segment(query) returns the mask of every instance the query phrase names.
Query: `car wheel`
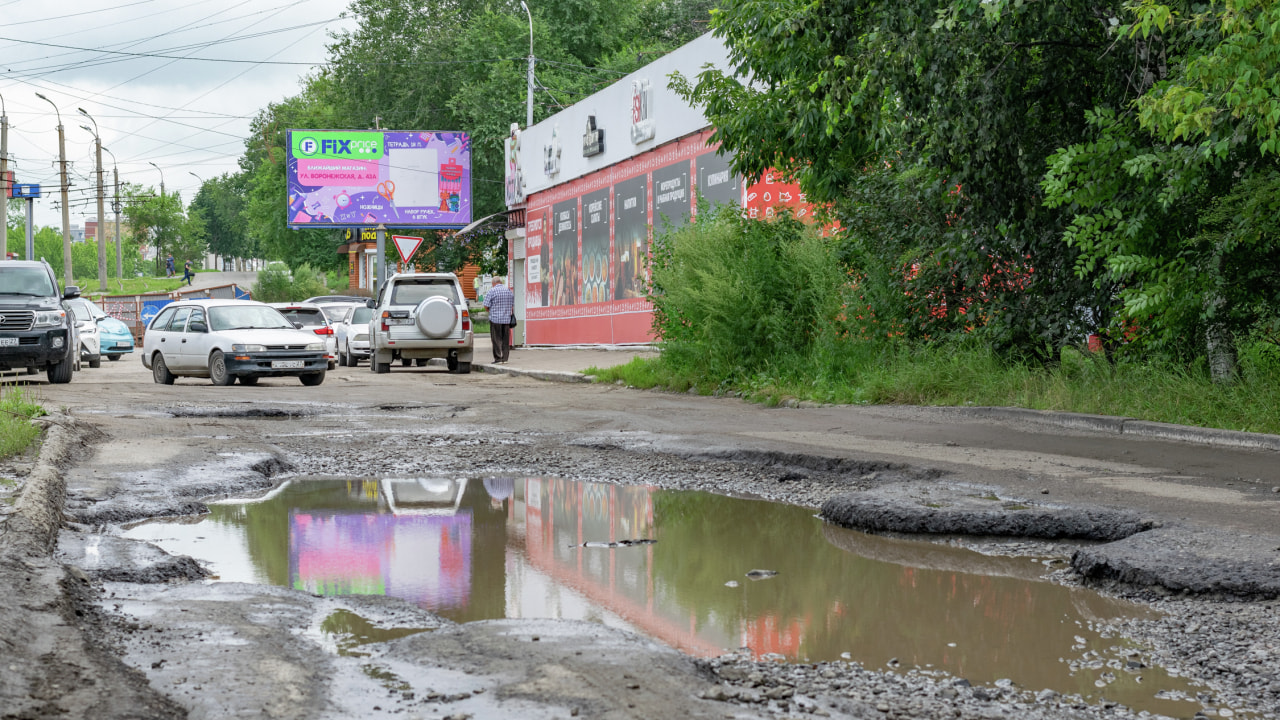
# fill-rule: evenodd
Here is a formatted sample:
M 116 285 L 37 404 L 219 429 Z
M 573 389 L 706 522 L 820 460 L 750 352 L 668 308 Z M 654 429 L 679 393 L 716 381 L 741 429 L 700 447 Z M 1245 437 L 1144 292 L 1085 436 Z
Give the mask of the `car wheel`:
M 390 373 L 391 369 L 391 363 L 380 363 L 373 360 L 371 363 L 371 368 L 373 372 L 380 374 Z
M 109 361 L 114 362 L 118 361 L 121 357 L 121 354 L 109 354 L 106 356 Z
M 425 367 L 428 363 L 428 359 L 424 358 L 415 359 L 415 365 L 418 367 Z
M 69 361 L 65 361 L 55 364 L 50 364 L 47 368 L 47 376 L 50 383 L 57 384 L 68 383 L 72 380 L 73 364 Z
M 210 355 L 208 367 L 210 379 L 214 385 L 221 386 L 228 386 L 235 382 L 235 376 L 228 374 L 224 355 L 220 350 L 216 350 Z
M 89 361 L 89 367 L 92 369 L 97 369 L 101 367 L 101 358 Z
M 339 350 L 338 355 L 337 362 L 338 366 L 343 367 L 348 366 L 348 362 L 347 355 L 341 350 Z
M 35 375 L 38 373 L 38 369 L 35 367 L 30 367 L 26 368 L 26 375 Z
M 459 361 L 457 370 L 458 374 L 470 374 L 472 362 L 463 362 Z
M 326 374 L 324 370 L 312 373 L 307 373 L 299 375 L 299 379 L 304 386 L 319 386 L 324 380 Z
M 258 384 L 259 378 L 258 376 L 251 376 L 248 375 L 244 376 L 240 376 L 239 379 L 240 384 L 246 386 L 253 386 Z
M 446 358 L 446 364 L 447 368 L 450 373 L 455 373 L 458 371 L 459 361 L 455 355 L 451 355 Z
M 161 353 L 156 353 L 152 361 L 153 379 L 157 384 L 173 385 L 177 377 L 169 371 Z
M 401 365 L 404 367 L 410 367 L 412 364 L 412 359 L 408 358 L 401 358 Z

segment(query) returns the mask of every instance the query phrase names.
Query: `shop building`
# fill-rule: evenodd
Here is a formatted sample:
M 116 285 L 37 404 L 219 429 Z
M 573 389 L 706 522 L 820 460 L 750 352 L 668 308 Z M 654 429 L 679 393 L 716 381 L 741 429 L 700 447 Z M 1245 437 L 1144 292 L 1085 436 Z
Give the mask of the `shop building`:
M 668 88 L 669 76 L 678 71 L 688 76 L 708 65 L 726 71 L 729 53 L 720 40 L 707 34 L 524 131 L 515 130 L 507 142 L 506 183 L 508 218 L 523 218 L 507 231 L 510 274 L 519 319 L 515 343 L 529 345 L 625 345 L 653 343 L 653 309 L 646 292 L 653 237 L 691 221 L 700 196 L 713 204 L 733 203 L 753 216 L 770 217 L 781 206 L 790 206 L 800 215 L 809 213 L 799 189 L 767 175 L 748 187 L 730 169 L 730 157 L 719 155 L 706 118 Z

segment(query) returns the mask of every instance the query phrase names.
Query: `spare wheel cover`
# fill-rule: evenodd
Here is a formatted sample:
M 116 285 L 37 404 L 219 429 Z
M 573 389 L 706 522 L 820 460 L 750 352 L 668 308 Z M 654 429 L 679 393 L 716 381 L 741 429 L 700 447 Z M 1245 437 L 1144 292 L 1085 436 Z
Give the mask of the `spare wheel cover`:
M 421 332 L 430 338 L 440 338 L 448 336 L 453 330 L 458 321 L 458 312 L 455 306 L 448 299 L 441 297 L 431 297 L 419 304 L 416 310 L 416 325 Z

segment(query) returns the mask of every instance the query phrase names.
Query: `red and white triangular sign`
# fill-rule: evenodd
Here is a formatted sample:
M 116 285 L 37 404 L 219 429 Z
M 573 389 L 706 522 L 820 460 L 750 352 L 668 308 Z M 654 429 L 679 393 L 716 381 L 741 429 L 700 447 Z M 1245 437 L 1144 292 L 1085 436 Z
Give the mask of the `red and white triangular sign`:
M 420 246 L 423 241 L 422 237 L 392 235 L 392 239 L 395 245 L 403 263 L 407 263 Z

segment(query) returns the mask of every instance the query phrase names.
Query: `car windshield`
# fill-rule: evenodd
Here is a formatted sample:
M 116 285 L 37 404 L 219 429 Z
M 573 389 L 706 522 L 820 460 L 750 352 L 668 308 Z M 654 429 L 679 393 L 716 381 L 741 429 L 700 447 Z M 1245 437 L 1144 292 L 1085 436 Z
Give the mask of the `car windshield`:
M 431 279 L 429 280 L 403 281 L 399 282 L 394 286 L 391 304 L 396 305 L 416 305 L 431 297 L 443 297 L 454 303 L 458 302 L 452 281 L 441 279 Z
M 221 331 L 237 329 L 293 329 L 293 325 L 275 309 L 267 306 L 247 305 L 243 306 L 216 306 L 209 308 L 210 330 Z
M 278 311 L 290 321 L 302 323 L 304 327 L 315 327 L 327 325 L 327 320 L 322 311 L 318 308 L 282 308 Z
M 354 325 L 359 324 L 367 324 L 371 319 L 373 313 L 373 309 L 366 307 L 360 307 L 355 309 L 350 322 Z
M 320 305 L 321 309 L 331 322 L 336 322 L 342 319 L 350 305 L 349 303 L 334 304 Z
M 59 294 L 48 273 L 41 266 L 9 268 L 0 265 L 0 294 L 15 295 L 27 295 L 41 297 L 55 296 Z
M 95 317 L 91 312 L 86 302 L 70 302 L 66 305 L 73 313 L 77 322 L 86 322 L 90 321 Z

